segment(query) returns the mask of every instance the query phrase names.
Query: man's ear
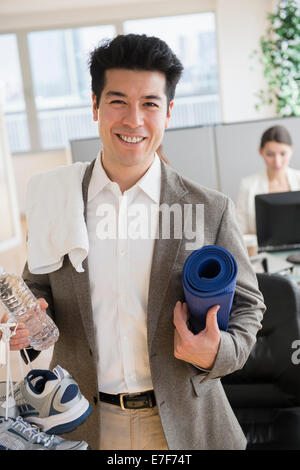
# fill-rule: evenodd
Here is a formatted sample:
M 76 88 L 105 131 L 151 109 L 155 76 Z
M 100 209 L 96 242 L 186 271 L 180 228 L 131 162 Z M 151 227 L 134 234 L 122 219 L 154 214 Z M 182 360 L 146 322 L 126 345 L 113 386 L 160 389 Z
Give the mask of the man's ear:
M 174 101 L 171 101 L 169 104 L 168 112 L 166 118 L 165 125 L 165 129 L 167 129 L 169 125 L 169 123 L 171 116 L 171 112 L 174 105 Z
M 98 121 L 98 115 L 97 98 L 96 96 L 93 92 L 92 94 L 92 101 L 93 109 L 92 107 L 93 111 L 93 119 L 94 121 Z

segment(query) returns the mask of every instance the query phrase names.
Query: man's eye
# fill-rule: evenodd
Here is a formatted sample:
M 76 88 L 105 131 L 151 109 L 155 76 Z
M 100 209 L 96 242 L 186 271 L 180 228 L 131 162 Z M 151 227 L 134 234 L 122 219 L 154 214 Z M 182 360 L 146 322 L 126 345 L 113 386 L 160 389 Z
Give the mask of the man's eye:
M 159 106 L 155 103 L 151 102 L 147 102 L 146 101 L 145 106 L 150 107 L 157 107 Z
M 113 104 L 122 104 L 126 103 L 122 100 L 114 100 L 109 103 Z

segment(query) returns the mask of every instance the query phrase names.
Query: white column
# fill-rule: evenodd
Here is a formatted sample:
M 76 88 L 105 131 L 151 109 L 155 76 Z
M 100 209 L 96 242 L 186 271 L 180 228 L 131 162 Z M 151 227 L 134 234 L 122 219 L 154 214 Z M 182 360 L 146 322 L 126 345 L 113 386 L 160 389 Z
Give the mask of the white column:
M 249 56 L 255 49 L 259 49 L 259 41 L 261 36 L 265 35 L 268 23 L 267 18 L 267 13 L 273 11 L 274 0 L 217 0 L 216 17 L 217 43 L 219 67 L 219 85 L 222 115 L 222 122 L 233 122 L 255 120 L 276 117 L 275 106 L 262 107 L 258 112 L 255 108 L 255 104 L 259 102 L 255 95 L 259 90 L 267 88 L 267 83 L 263 75 L 263 69 L 258 60 L 251 60 Z M 255 66 L 254 70 L 250 70 L 251 65 Z

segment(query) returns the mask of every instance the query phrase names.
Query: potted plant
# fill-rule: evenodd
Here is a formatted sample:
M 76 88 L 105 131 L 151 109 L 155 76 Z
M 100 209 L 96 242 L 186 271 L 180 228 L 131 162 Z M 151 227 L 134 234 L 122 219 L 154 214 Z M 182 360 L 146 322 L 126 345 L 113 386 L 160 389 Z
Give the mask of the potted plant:
M 267 80 L 268 90 L 260 90 L 257 94 L 260 104 L 255 105 L 258 110 L 261 105 L 270 105 L 275 103 L 278 116 L 300 116 L 300 8 L 300 3 L 296 0 L 280 0 L 275 12 L 268 15 L 269 25 L 265 36 L 261 37 L 260 42 L 260 51 L 254 51 L 254 55 L 257 54 L 264 70 L 264 75 Z

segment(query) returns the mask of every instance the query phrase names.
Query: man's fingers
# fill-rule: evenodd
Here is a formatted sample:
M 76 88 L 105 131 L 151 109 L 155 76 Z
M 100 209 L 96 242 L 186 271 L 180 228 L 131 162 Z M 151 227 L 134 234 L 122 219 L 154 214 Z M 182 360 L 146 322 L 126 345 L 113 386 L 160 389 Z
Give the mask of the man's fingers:
M 187 326 L 188 314 L 187 304 L 186 303 L 182 303 L 178 301 L 175 306 L 174 311 L 174 324 L 178 332 L 181 336 L 188 334 L 190 334 L 190 332 Z
M 23 326 L 20 326 L 16 331 L 15 335 L 14 335 L 11 337 L 13 341 L 14 340 L 16 339 L 28 337 L 29 333 L 29 330 Z
M 44 298 L 39 298 L 38 301 L 39 305 L 42 310 L 45 310 L 48 306 L 48 304 Z
M 182 304 L 184 313 L 186 316 L 186 322 L 188 319 L 188 310 L 187 303 L 185 302 Z
M 219 332 L 219 328 L 217 320 L 217 314 L 220 307 L 219 305 L 216 305 L 212 307 L 207 311 L 206 320 L 206 330 Z
M 2 317 L 0 322 L 2 323 L 6 323 L 8 319 L 8 314 L 6 313 L 4 313 Z
M 28 339 L 24 339 L 15 342 L 11 342 L 10 345 L 10 350 L 13 351 L 19 351 L 23 349 L 25 349 L 30 346 L 30 343 Z
M 11 336 L 10 339 L 10 343 L 9 341 L 11 351 L 19 351 L 26 348 L 30 346 L 30 342 L 28 338 L 29 331 L 25 328 L 21 328 L 17 330 L 16 331 L 15 335 Z M 0 340 L 1 338 L 1 332 L 0 334 Z
M 179 325 L 185 323 L 186 325 L 187 317 L 187 308 L 185 303 L 180 303 L 182 302 L 178 301 L 175 306 L 174 311 L 174 323 L 179 324 Z
M 17 351 L 26 348 L 31 345 L 28 339 L 29 331 L 23 323 L 18 323 L 16 330 L 14 326 L 10 329 L 15 332 L 10 338 L 10 350 Z M 48 304 L 44 298 L 37 299 L 40 309 L 45 310 L 48 306 Z M 1 323 L 6 323 L 10 317 L 5 313 L 0 320 Z M 0 330 L 0 340 L 2 337 L 2 333 Z
M 24 349 L 30 345 L 30 342 L 28 338 L 29 332 L 29 331 L 23 324 L 19 324 L 17 329 L 15 333 L 10 339 L 10 349 L 13 351 Z

